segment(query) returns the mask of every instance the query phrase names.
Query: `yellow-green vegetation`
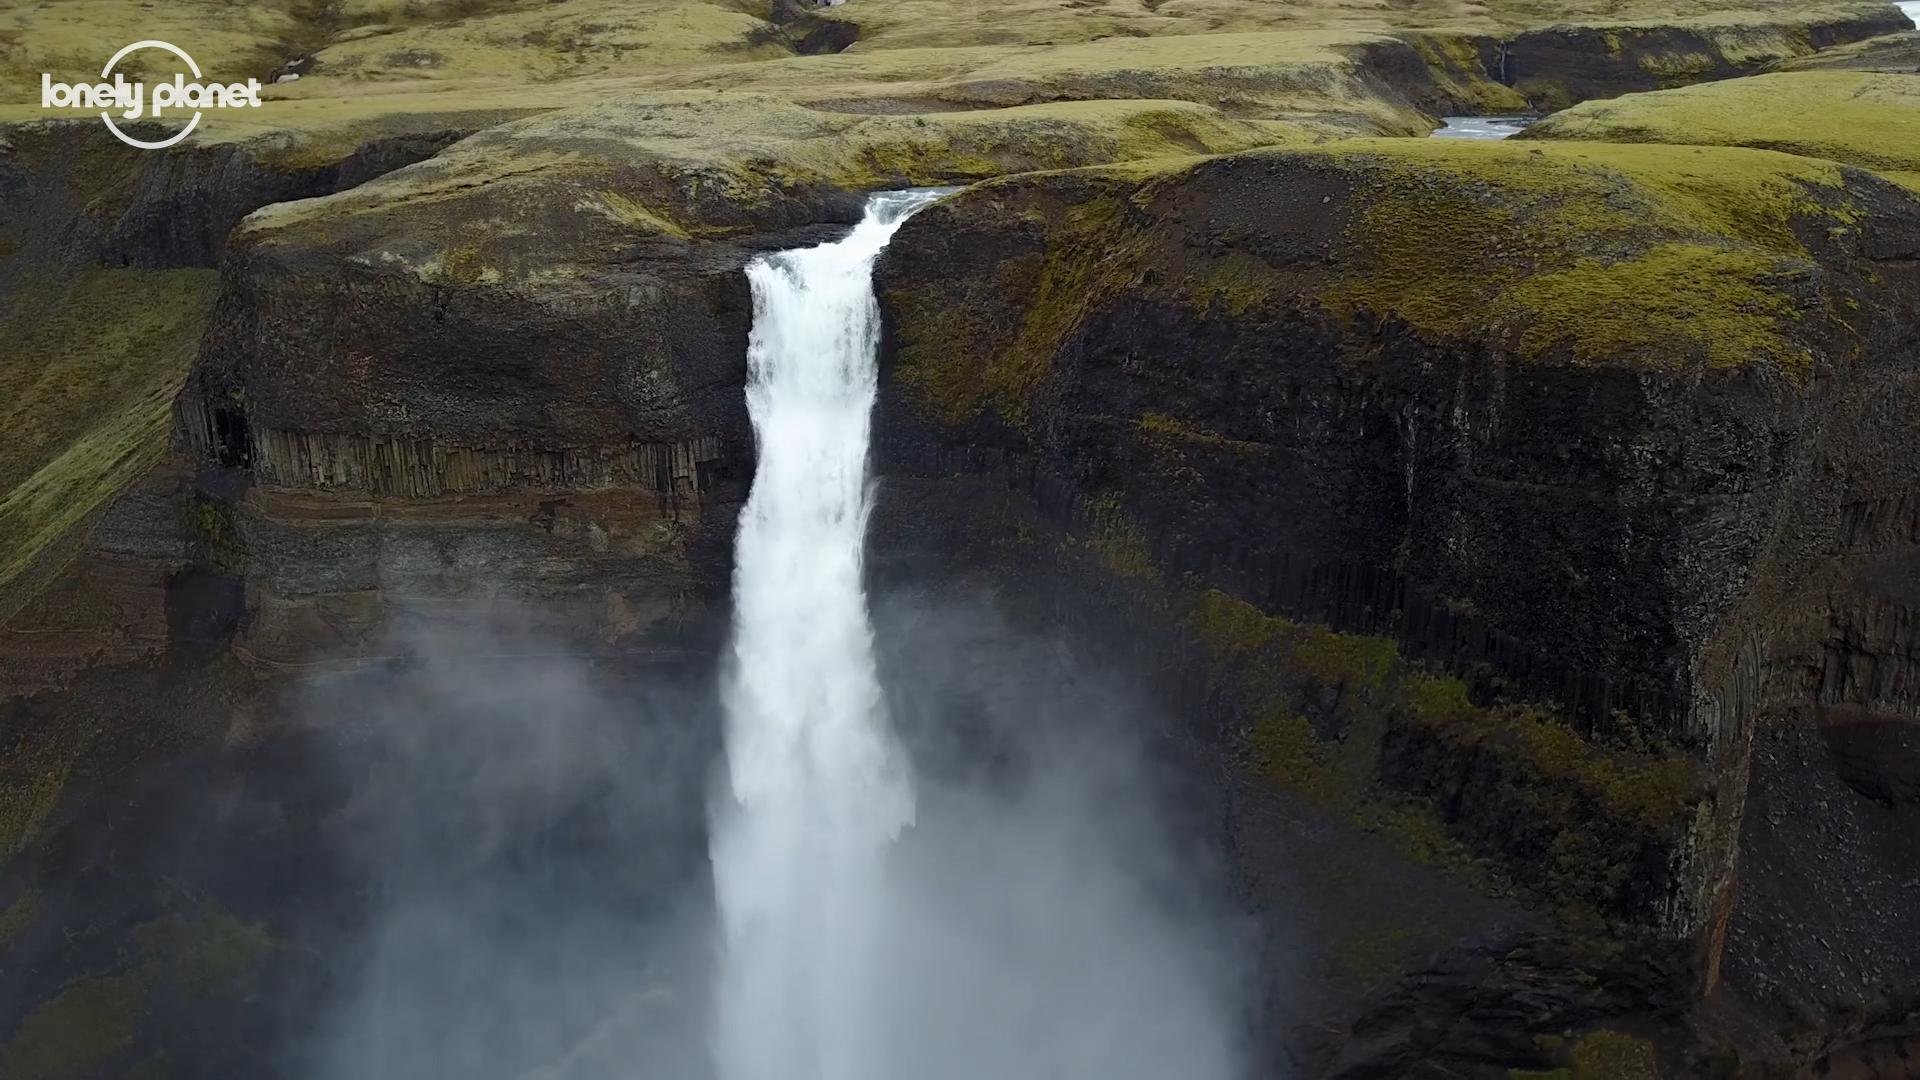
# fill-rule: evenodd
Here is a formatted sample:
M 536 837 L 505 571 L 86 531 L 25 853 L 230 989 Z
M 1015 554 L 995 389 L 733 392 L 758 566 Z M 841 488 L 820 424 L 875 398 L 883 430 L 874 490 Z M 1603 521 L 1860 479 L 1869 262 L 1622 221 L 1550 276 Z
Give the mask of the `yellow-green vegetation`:
M 1456 34 L 1417 33 L 1404 36 L 1428 66 L 1437 85 L 1462 102 L 1464 111 L 1474 114 L 1520 113 L 1530 111 L 1531 106 L 1524 94 L 1488 77 L 1488 66 L 1473 38 Z
M 266 77 L 284 61 L 312 55 L 318 63 L 302 82 L 319 82 L 332 94 L 357 84 L 521 85 L 588 76 L 646 74 L 791 57 L 798 41 L 772 24 L 769 0 L 272 0 L 236 5 L 229 0 L 176 0 L 147 7 L 115 0 L 41 0 L 0 14 L 0 97 L 28 100 L 43 70 L 70 81 L 96 74 L 112 49 L 142 38 L 160 38 L 184 46 L 214 79 Z M 1810 16 L 1808 9 L 1779 0 L 1571 0 L 1426 0 L 1389 6 L 1357 0 L 1299 0 L 1281 6 L 1256 0 L 1131 0 L 1065 5 L 1049 0 L 858 0 L 814 17 L 856 27 L 855 54 L 960 49 L 1035 50 L 1117 41 L 1135 45 L 1167 39 L 1266 31 L 1360 33 L 1419 28 L 1492 34 L 1564 21 L 1749 23 Z
M 1256 151 L 1208 162 L 1154 161 L 1051 178 L 1018 178 L 981 185 L 931 213 L 1016 241 L 984 279 L 895 288 L 901 377 L 933 412 L 957 423 L 990 408 L 1019 424 L 1059 348 L 1095 313 L 1154 300 L 1184 304 L 1200 318 L 1258 319 L 1271 309 L 1329 312 L 1354 333 L 1353 355 L 1373 349 L 1380 323 L 1402 323 L 1430 343 L 1482 343 L 1525 362 L 1666 371 L 1765 365 L 1793 380 L 1810 372 L 1813 341 L 1849 302 L 1801 242 L 1802 229 L 1839 238 L 1861 226 L 1863 187 L 1836 163 L 1744 148 L 1429 140 L 1342 140 Z M 1282 248 L 1296 231 L 1305 245 L 1330 247 L 1329 260 L 1269 265 L 1243 244 L 1196 253 L 1189 207 L 1224 188 L 1263 184 L 1274 198 L 1306 185 L 1327 193 L 1310 210 L 1273 215 L 1256 226 Z
M 1388 148 L 1354 143 L 1350 160 L 1368 184 L 1355 194 L 1362 211 L 1345 239 L 1351 256 L 1324 295 L 1337 311 L 1395 316 L 1430 334 L 1495 342 L 1535 360 L 1560 357 L 1582 365 L 1664 367 L 1696 363 L 1718 368 L 1765 362 L 1796 376 L 1806 373 L 1810 353 L 1794 331 L 1805 313 L 1782 286 L 1809 276 L 1814 269 L 1792 226 L 1803 217 L 1844 229 L 1858 220 L 1839 168 L 1770 153 L 1668 147 L 1505 143 L 1466 147 L 1437 141 Z
M 213 994 L 242 982 L 273 947 L 272 939 L 259 924 L 244 923 L 226 911 L 205 903 L 184 902 L 179 909 L 135 928 L 131 936 L 141 958 L 157 969 L 155 975 L 202 994 Z
M 156 994 L 209 996 L 239 990 L 274 945 L 262 927 L 241 922 L 229 913 L 205 902 L 177 901 L 177 909 L 132 930 L 133 948 L 114 971 L 77 978 L 26 1016 L 0 1052 L 0 1074 L 15 1080 L 60 1080 L 92 1074 L 134 1046 L 151 1000 Z
M 64 760 L 52 760 L 40 763 L 28 763 L 30 768 L 22 770 L 17 762 L 5 771 L 13 775 L 0 785 L 0 857 L 12 856 L 23 849 L 37 836 L 42 825 L 56 807 L 64 790 L 71 763 Z
M 1511 1070 L 1512 1080 L 1660 1080 L 1661 1075 L 1654 1046 L 1644 1039 L 1608 1030 L 1598 1030 L 1581 1036 L 1571 1047 L 1569 1066 L 1548 1071 Z
M 0 742 L 0 865 L 25 850 L 38 838 L 44 825 L 56 810 L 77 767 L 81 765 L 93 743 L 93 732 L 74 725 L 41 726 L 37 729 L 17 728 L 6 733 L 6 742 Z
M 1549 782 L 1573 785 L 1589 792 L 1609 815 L 1651 830 L 1670 825 L 1690 805 L 1699 785 L 1698 769 L 1683 757 L 1603 749 L 1581 738 L 1559 719 L 1534 707 L 1512 706 L 1492 709 L 1473 706 L 1463 683 L 1453 679 L 1423 674 L 1412 679 L 1406 694 L 1407 714 L 1417 723 L 1441 733 L 1450 741 L 1463 746 L 1491 746 L 1524 762 L 1535 775 Z
M 923 112 L 1092 99 L 1178 99 L 1217 106 L 1237 117 L 1282 120 L 1327 133 L 1419 134 L 1424 120 L 1362 70 L 1362 54 L 1401 35 L 1428 64 L 1434 84 L 1479 109 L 1517 108 L 1519 96 L 1492 78 L 1470 41 L 1558 23 L 1686 27 L 1732 58 L 1804 53 L 1804 26 L 1868 10 L 1864 3 L 1807 8 L 1780 0 L 1572 0 L 1416 0 L 1388 5 L 1362 0 L 1085 0 L 859 0 L 779 24 L 772 0 L 266 0 L 236 6 L 231 0 L 176 0 L 146 7 L 117 0 L 41 0 L 0 13 L 0 122 L 36 119 L 40 73 L 71 82 L 91 78 L 118 45 L 153 36 L 182 45 L 213 79 L 269 78 L 288 61 L 312 59 L 299 81 L 268 85 L 260 111 L 207 113 L 192 142 L 248 141 L 286 165 L 316 165 L 339 159 L 368 137 L 448 127 L 469 130 L 530 113 L 619 100 L 636 101 L 686 89 L 751 94 L 866 112 Z M 134 74 L 164 77 L 178 62 L 150 49 L 123 61 Z M 802 44 L 826 24 L 842 24 L 832 47 Z
M 176 0 L 146 7 L 123 0 L 55 0 L 16 7 L 0 18 L 0 85 L 11 100 L 37 93 L 40 71 L 68 81 L 96 76 L 111 52 L 133 41 L 156 37 L 186 48 L 209 78 L 227 81 L 269 77 L 283 62 L 310 55 L 319 61 L 314 77 L 343 83 L 505 79 L 529 82 L 628 68 L 647 70 L 732 59 L 747 60 L 788 53 L 767 39 L 764 7 L 698 0 L 272 0 L 235 5 L 231 0 Z M 171 76 L 174 60 L 150 49 L 127 58 L 132 71 L 151 76 Z
M 1117 497 L 1108 495 L 1084 500 L 1081 506 L 1081 516 L 1086 523 L 1087 544 L 1103 561 L 1109 570 L 1119 577 L 1142 582 L 1159 581 L 1160 573 L 1151 556 L 1144 533 L 1126 514 Z
M 1830 47 L 1805 56 L 1785 59 L 1771 65 L 1771 70 L 1784 71 L 1841 70 L 1881 72 L 1892 74 L 1913 74 L 1920 71 L 1920 30 L 1912 30 Z
M 97 269 L 20 288 L 0 318 L 0 424 L 9 434 L 0 448 L 0 590 L 146 471 L 165 450 L 172 401 L 193 359 L 215 287 L 215 272 L 198 270 L 145 271 Z
M 281 204 L 256 215 L 250 236 L 270 242 L 275 232 L 309 224 L 326 230 L 381 229 L 391 219 L 413 239 L 432 239 L 440 254 L 411 263 L 424 277 L 457 280 L 502 280 L 566 274 L 549 247 L 529 239 L 566 234 L 566 258 L 587 263 L 625 251 L 639 238 L 727 235 L 766 227 L 779 203 L 825 187 L 847 190 L 964 182 L 1005 174 L 1135 159 L 1226 152 L 1305 137 L 1284 123 L 1233 119 L 1213 108 L 1180 101 L 1090 101 L 923 115 L 872 115 L 814 109 L 776 98 L 679 92 L 665 97 L 571 110 L 489 130 L 420 165 L 326 199 Z M 552 198 L 555 189 L 579 192 L 570 200 Z
M 1175 418 L 1156 411 L 1149 411 L 1141 416 L 1138 422 L 1139 429 L 1151 439 L 1171 445 L 1200 446 L 1228 451 L 1244 455 L 1259 453 L 1266 448 L 1260 443 L 1231 439 L 1211 432 L 1198 429 Z
M 1482 871 L 1422 800 L 1386 793 L 1376 784 L 1383 738 L 1396 717 L 1433 737 L 1454 761 L 1492 754 L 1511 789 L 1504 797 L 1559 833 L 1540 886 L 1569 919 L 1592 920 L 1594 907 L 1621 888 L 1626 870 L 1611 847 L 1579 822 L 1605 821 L 1630 834 L 1658 835 L 1681 824 L 1697 796 L 1697 769 L 1682 755 L 1607 748 L 1581 738 L 1562 720 L 1535 706 L 1477 706 L 1460 680 L 1424 670 L 1402 659 L 1390 639 L 1341 633 L 1276 617 L 1216 590 L 1199 595 L 1187 620 L 1191 635 L 1216 664 L 1215 675 L 1232 687 L 1238 713 L 1253 718 L 1246 744 L 1254 770 L 1395 840 L 1409 855 L 1429 864 Z M 1303 693 L 1322 701 L 1324 692 L 1334 693 L 1345 729 L 1338 739 L 1322 738 L 1295 705 Z
M 1214 589 L 1198 595 L 1186 620 L 1190 634 L 1214 662 L 1217 676 L 1231 680 L 1238 711 L 1255 719 L 1247 737 L 1250 763 L 1257 773 L 1390 839 L 1410 858 L 1485 881 L 1485 867 L 1457 841 L 1423 801 L 1386 791 L 1377 785 L 1378 759 L 1390 710 L 1416 675 L 1401 659 L 1391 639 L 1334 632 L 1325 627 L 1268 615 L 1250 604 Z M 1336 692 L 1347 729 L 1339 739 L 1322 739 L 1289 702 L 1302 689 Z
M 1526 140 L 1541 139 L 1752 147 L 1835 161 L 1876 170 L 1911 183 L 1920 173 L 1920 76 L 1852 71 L 1797 71 L 1770 74 L 1582 104 L 1549 118 L 1522 134 Z
M 233 519 L 233 509 L 230 504 L 195 494 L 181 505 L 180 513 L 183 530 L 198 541 L 205 556 L 214 564 L 227 571 L 237 573 L 244 572 L 247 562 L 245 543 Z
M 0 100 L 37 103 L 42 71 L 61 81 L 97 80 L 103 65 L 120 47 L 145 39 L 161 39 L 181 46 L 194 57 L 208 77 L 228 81 L 266 75 L 280 60 L 279 42 L 300 35 L 299 0 L 240 4 L 217 0 L 175 0 L 150 6 L 118 0 L 58 0 L 50 3 L 17 4 L 0 10 Z M 130 77 L 165 78 L 182 68 L 172 56 L 156 50 L 142 50 L 121 61 Z M 324 0 L 307 0 L 307 7 L 320 8 Z
M 37 919 L 44 905 L 44 899 L 37 890 L 27 889 L 4 909 L 0 909 L 0 950 L 4 950 Z
M 146 979 L 139 972 L 82 978 L 73 982 L 26 1016 L 0 1054 L 5 1075 L 23 1080 L 58 1080 L 87 1075 L 132 1047 L 138 1035 L 148 987 Z
M 1015 424 L 1025 423 L 1029 398 L 1071 332 L 1101 303 L 1114 299 L 1120 289 L 1135 280 L 1135 267 L 1148 256 L 1144 235 L 1124 197 L 1132 187 L 1126 173 L 1095 173 L 1066 197 L 1034 208 L 1028 215 L 1045 230 L 1045 254 L 1022 254 L 997 261 L 991 281 L 950 280 L 896 290 L 891 298 L 899 318 L 900 377 L 929 408 L 950 422 L 963 422 L 990 404 Z

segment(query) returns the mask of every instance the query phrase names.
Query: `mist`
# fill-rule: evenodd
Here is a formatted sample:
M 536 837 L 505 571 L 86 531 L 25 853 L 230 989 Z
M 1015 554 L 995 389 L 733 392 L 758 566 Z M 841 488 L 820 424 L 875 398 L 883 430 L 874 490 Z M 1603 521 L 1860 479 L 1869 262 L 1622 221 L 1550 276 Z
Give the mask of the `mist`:
M 356 888 L 343 948 L 327 945 L 328 991 L 295 1071 L 314 1080 L 502 1077 L 516 1080 L 707 1079 L 715 1075 L 709 1040 L 720 946 L 706 833 L 707 809 L 723 778 L 718 670 L 575 660 L 496 615 L 482 631 L 416 626 L 397 632 L 393 651 L 413 659 L 381 675 L 335 680 L 305 695 L 305 722 L 338 731 L 328 763 L 348 795 L 324 827 Z M 900 592 L 874 600 L 876 661 L 890 722 L 912 766 L 917 814 L 886 851 L 871 934 L 876 983 L 862 1057 L 902 1080 L 1077 1078 L 1235 1080 L 1248 1074 L 1249 926 L 1231 902 L 1214 783 L 1170 746 L 1165 719 L 1119 676 L 1084 664 L 1067 642 L 1010 628 L 987 600 Z

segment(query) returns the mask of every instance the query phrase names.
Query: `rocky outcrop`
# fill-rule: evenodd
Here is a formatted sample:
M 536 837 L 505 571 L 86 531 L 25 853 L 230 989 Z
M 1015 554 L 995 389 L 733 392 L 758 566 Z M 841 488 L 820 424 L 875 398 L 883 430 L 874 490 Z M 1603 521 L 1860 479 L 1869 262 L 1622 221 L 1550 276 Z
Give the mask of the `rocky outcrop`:
M 1772 63 L 1810 55 L 1826 48 L 1909 29 L 1908 20 L 1891 5 L 1864 5 L 1813 13 L 1810 17 L 1773 21 L 1763 18 L 1702 19 L 1665 24 L 1561 25 L 1523 32 L 1502 45 L 1499 81 L 1515 88 L 1537 109 L 1559 109 L 1583 101 L 1755 74 Z
M 0 696 L 60 684 L 87 664 L 116 662 L 165 651 L 171 612 L 189 592 L 171 585 L 193 563 L 197 537 L 181 526 L 193 465 L 167 456 L 172 401 L 184 383 L 214 301 L 213 268 L 234 225 L 263 204 L 330 192 L 431 154 L 464 132 L 455 128 L 401 126 L 385 136 L 293 163 L 280 159 L 274 140 L 187 145 L 163 154 L 123 147 L 93 121 L 13 125 L 0 141 L 0 294 L 7 302 L 0 325 L 11 343 L 8 416 L 15 433 L 0 463 L 0 672 Z
M 1866 71 L 1894 74 L 1920 74 L 1920 30 L 1908 30 L 1826 49 L 1811 55 L 1782 60 L 1770 65 L 1769 70 L 1782 71 L 1832 70 Z

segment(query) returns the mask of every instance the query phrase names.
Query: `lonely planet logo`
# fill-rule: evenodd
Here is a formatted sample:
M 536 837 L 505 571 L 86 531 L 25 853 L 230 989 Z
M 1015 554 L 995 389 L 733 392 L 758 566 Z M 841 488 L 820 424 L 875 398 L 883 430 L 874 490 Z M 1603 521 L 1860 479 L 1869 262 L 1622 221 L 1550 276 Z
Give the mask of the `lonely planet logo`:
M 120 141 L 137 148 L 161 149 L 179 142 L 195 129 L 205 109 L 260 107 L 260 81 L 250 78 L 244 83 L 202 83 L 199 65 L 183 50 L 164 41 L 144 40 L 129 45 L 117 51 L 101 70 L 102 82 L 73 84 L 54 82 L 50 74 L 42 73 L 42 108 L 81 108 L 99 110 L 101 118 Z M 185 75 L 175 74 L 171 82 L 157 82 L 150 87 L 113 70 L 130 54 L 141 49 L 160 49 L 171 53 L 184 62 L 196 81 L 188 82 Z M 108 110 L 118 111 L 124 121 L 136 121 L 146 117 L 158 120 L 184 109 L 193 109 L 192 119 L 180 130 L 160 141 L 137 140 L 120 129 Z

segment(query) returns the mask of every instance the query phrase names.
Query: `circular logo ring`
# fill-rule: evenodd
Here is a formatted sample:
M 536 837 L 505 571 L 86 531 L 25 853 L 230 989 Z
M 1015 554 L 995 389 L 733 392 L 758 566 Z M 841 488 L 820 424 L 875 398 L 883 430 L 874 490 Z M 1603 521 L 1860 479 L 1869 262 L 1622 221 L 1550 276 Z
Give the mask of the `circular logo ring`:
M 196 81 L 203 78 L 196 62 L 183 50 L 167 42 L 150 39 L 136 42 L 122 48 L 114 54 L 104 66 L 101 73 L 103 79 L 110 75 L 115 65 L 130 53 L 143 48 L 159 48 L 178 56 L 187 65 Z M 179 131 L 164 140 L 146 141 L 133 138 L 117 127 L 107 112 L 100 113 L 101 118 L 116 137 L 130 146 L 145 149 L 158 149 L 167 147 L 179 142 L 188 136 L 200 121 L 202 113 L 197 109 L 191 120 Z

